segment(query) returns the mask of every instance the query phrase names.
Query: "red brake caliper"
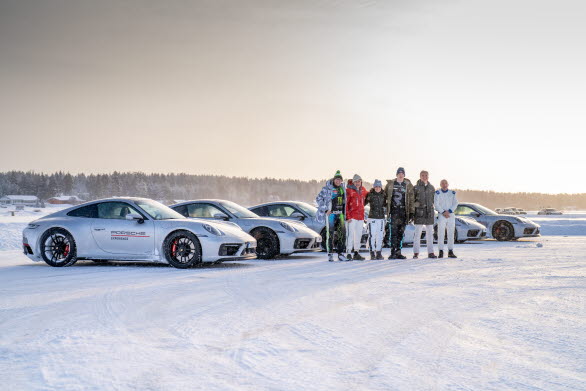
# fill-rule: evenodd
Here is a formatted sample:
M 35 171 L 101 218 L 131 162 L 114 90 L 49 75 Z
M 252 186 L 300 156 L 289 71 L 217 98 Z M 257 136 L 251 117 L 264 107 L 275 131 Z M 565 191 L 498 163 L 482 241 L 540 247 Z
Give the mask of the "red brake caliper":
M 172 244 L 172 256 L 175 257 L 177 248 L 177 238 Z
M 63 254 L 65 258 L 66 257 L 67 257 L 69 253 L 70 248 L 69 244 L 67 245 L 66 246 Z

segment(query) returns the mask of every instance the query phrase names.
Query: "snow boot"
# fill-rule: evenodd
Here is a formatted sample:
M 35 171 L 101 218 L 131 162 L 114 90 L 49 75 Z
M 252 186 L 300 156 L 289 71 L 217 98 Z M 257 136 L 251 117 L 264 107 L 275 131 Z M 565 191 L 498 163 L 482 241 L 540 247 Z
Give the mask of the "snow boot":
M 378 259 L 377 256 L 374 251 L 370 251 L 370 259 L 372 260 L 376 260 Z
M 330 253 L 328 255 L 328 261 L 330 262 L 334 262 L 333 255 L 334 254 Z
M 444 253 L 443 250 L 439 250 L 439 253 L 438 258 L 442 258 L 444 257 Z
M 355 251 L 353 256 L 353 260 L 363 261 L 366 259 L 360 255 L 359 252 Z
M 453 252 L 453 250 L 449 250 L 448 253 L 448 258 L 457 258 L 457 257 Z
M 420 255 L 418 253 L 414 253 L 413 258 L 414 259 L 418 259 L 418 255 Z
M 338 260 L 341 261 L 350 261 L 353 259 L 349 259 L 344 256 L 345 255 L 341 253 L 339 254 L 338 255 Z
M 381 251 L 377 251 L 376 254 L 376 259 L 379 260 L 384 260 L 384 258 Z
M 396 260 L 397 259 L 406 259 L 406 256 L 402 255 L 401 251 L 400 250 L 395 253 Z
M 428 256 L 428 258 L 432 259 L 436 259 L 438 257 L 433 253 L 429 253 Z
M 346 257 L 348 261 L 354 260 L 353 259 L 352 254 L 350 253 L 348 253 Z
M 396 251 L 397 253 L 396 249 L 391 248 L 391 253 L 389 257 L 387 258 L 390 260 L 396 259 Z

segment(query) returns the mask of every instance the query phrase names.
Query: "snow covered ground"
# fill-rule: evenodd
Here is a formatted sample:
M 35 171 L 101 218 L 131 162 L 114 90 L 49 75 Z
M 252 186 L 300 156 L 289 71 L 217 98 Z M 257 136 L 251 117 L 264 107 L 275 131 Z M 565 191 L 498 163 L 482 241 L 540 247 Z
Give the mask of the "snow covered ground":
M 586 390 L 586 232 L 574 230 L 572 236 L 547 236 L 508 243 L 481 241 L 456 246 L 459 259 L 328 263 L 323 254 L 299 255 L 280 260 L 231 263 L 198 269 L 178 270 L 164 265 L 80 262 L 69 268 L 54 268 L 30 261 L 20 252 L 2 243 L 0 254 L 0 389 L 13 390 L 489 390 Z M 0 240 L 15 235 L 16 248 L 20 248 L 20 230 L 16 230 L 39 214 L 28 211 L 22 217 L 0 216 Z M 576 225 L 566 216 L 542 216 L 551 227 Z

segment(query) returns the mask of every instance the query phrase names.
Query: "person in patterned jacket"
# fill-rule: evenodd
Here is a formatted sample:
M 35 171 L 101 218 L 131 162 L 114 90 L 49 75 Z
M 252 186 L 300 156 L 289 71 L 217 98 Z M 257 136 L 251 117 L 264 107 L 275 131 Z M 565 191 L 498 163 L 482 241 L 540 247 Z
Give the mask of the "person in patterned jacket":
M 317 222 L 325 222 L 329 233 L 326 242 L 326 248 L 328 252 L 328 261 L 332 262 L 334 260 L 332 251 L 335 244 L 339 262 L 349 260 L 344 256 L 345 248 L 345 236 L 346 194 L 342 176 L 338 170 L 333 178 L 326 183 L 316 198 L 318 209 L 316 216 Z

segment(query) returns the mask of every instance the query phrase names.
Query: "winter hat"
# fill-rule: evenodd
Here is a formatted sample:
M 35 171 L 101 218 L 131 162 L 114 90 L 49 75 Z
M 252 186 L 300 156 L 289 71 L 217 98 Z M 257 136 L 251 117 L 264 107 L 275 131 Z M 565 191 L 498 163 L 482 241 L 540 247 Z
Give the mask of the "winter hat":
M 403 173 L 405 176 L 405 171 L 403 167 L 399 167 L 397 170 L 396 174 L 398 175 L 399 173 Z
M 377 179 L 375 179 L 373 186 L 374 187 L 382 187 L 382 184 L 381 180 Z
M 340 170 L 337 170 L 335 176 L 334 174 L 334 178 L 332 179 L 334 179 L 338 178 L 343 179 L 342 174 L 341 176 Z
M 356 174 L 353 177 L 353 182 L 358 181 L 362 181 L 362 177 L 361 179 L 360 175 Z

